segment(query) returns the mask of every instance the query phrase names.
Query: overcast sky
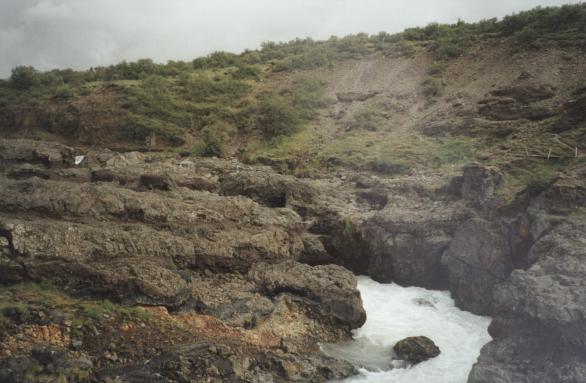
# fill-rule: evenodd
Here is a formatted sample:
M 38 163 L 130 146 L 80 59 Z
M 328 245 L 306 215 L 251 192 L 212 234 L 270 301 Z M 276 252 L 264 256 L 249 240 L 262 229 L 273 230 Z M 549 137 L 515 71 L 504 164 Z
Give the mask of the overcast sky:
M 262 41 L 284 41 L 299 37 L 327 38 L 332 35 L 340 36 L 360 32 L 376 33 L 380 31 L 397 32 L 412 26 L 423 26 L 430 22 L 455 22 L 459 18 L 469 21 L 501 16 L 540 5 L 544 6 L 580 2 L 568 0 L 154 0 L 0 0 L 0 78 L 8 76 L 12 67 L 19 65 L 32 65 L 43 70 L 55 68 L 85 68 L 148 57 L 160 62 L 172 59 L 188 60 L 218 50 L 239 52 L 247 48 L 256 49 Z

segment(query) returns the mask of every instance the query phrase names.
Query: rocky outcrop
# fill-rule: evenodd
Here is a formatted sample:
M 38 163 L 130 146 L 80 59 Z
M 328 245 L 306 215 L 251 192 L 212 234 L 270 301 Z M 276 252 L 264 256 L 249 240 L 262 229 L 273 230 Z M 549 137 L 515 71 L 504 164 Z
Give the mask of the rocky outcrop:
M 549 99 L 555 96 L 556 92 L 555 88 L 549 85 L 516 85 L 512 86 L 506 86 L 490 92 L 491 95 L 497 97 L 504 97 L 512 99 L 519 103 L 526 104 Z
M 525 119 L 534 120 L 541 120 L 552 116 L 557 113 L 549 106 L 540 104 L 539 102 L 552 98 L 556 93 L 554 88 L 548 85 L 520 85 L 516 86 L 507 86 L 490 92 L 490 97 L 480 101 L 479 114 L 491 120 L 499 121 Z
M 348 363 L 318 354 L 299 355 L 293 356 L 278 350 L 249 349 L 245 350 L 238 349 L 230 345 L 218 345 L 211 343 L 202 342 L 191 345 L 177 347 L 158 356 L 146 364 L 125 367 L 120 369 L 110 369 L 99 372 L 97 382 L 108 382 L 116 379 L 131 383 L 147 382 L 168 383 L 182 381 L 202 381 L 211 382 L 242 381 L 261 382 L 265 381 L 278 382 L 323 382 L 348 376 L 354 372 L 354 368 Z
M 474 218 L 458 228 L 448 248 L 442 257 L 442 263 L 447 270 L 451 293 L 459 307 L 477 314 L 488 315 L 492 312 L 493 297 L 491 293 L 496 285 L 506 279 L 512 270 L 509 243 L 500 223 L 495 223 L 479 218 Z
M 465 199 L 472 202 L 477 206 L 482 208 L 486 208 L 490 206 L 492 200 L 494 199 L 495 193 L 502 183 L 502 173 L 498 168 L 492 167 L 488 167 L 477 164 L 470 164 L 463 167 L 463 173 L 461 181 L 460 196 Z
M 586 270 L 584 266 L 586 243 L 583 235 L 585 228 L 583 218 L 578 217 L 565 224 L 559 226 L 539 240 L 531 249 L 530 258 L 534 263 L 526 270 L 515 270 L 507 280 L 495 289 L 494 296 L 496 317 L 489 329 L 494 340 L 483 348 L 478 362 L 471 370 L 469 383 L 508 382 L 580 382 L 586 380 L 586 339 L 585 302 L 586 290 L 584 285 Z
M 413 364 L 417 364 L 440 355 L 440 350 L 431 339 L 424 336 L 417 336 L 415 337 L 409 337 L 401 340 L 394 345 L 393 348 L 399 358 Z
M 368 244 L 369 251 L 367 269 L 369 274 L 376 280 L 387 282 L 393 281 L 400 284 L 409 286 L 413 285 L 431 288 L 445 288 L 447 281 L 443 268 L 440 263 L 442 255 L 449 245 L 453 234 L 459 224 L 469 217 L 471 212 L 462 205 L 457 204 L 433 204 L 409 208 L 408 205 L 396 205 L 389 203 L 389 205 L 366 221 L 363 228 L 364 242 Z
M 0 139 L 0 158 L 4 164 L 16 161 L 25 161 L 29 163 L 39 163 L 49 167 L 55 167 L 69 165 L 73 164 L 74 149 L 62 144 L 55 142 L 39 141 L 27 139 Z
M 559 133 L 582 126 L 586 123 L 586 87 L 581 87 L 573 93 L 574 98 L 565 103 L 562 113 L 558 121 L 553 124 L 552 129 L 554 132 Z
M 295 201 L 299 200 L 305 203 L 310 203 L 316 193 L 311 187 L 291 177 L 283 176 L 273 172 L 272 169 L 267 168 L 240 170 L 236 172 L 224 175 L 220 180 L 221 186 L 221 193 L 228 196 L 241 195 L 248 197 L 263 205 L 270 207 L 276 207 L 295 206 Z
M 366 314 L 361 303 L 360 295 L 356 290 L 356 281 L 352 273 L 340 266 L 330 265 L 313 267 L 291 261 L 273 265 L 258 263 L 250 270 L 249 275 L 267 294 L 273 296 L 283 293 L 292 293 L 303 298 L 309 305 L 314 307 L 314 312 L 326 320 L 334 320 L 351 328 L 358 328 L 366 321 Z
M 211 381 L 270 379 L 274 381 L 321 381 L 346 376 L 354 371 L 350 365 L 323 357 L 317 347 L 317 341 L 334 341 L 349 338 L 350 330 L 364 324 L 365 315 L 354 275 L 340 266 L 300 264 L 296 260 L 317 264 L 330 262 L 320 236 L 306 232 L 307 225 L 293 209 L 306 213 L 320 211 L 320 203 L 303 211 L 304 206 L 313 206 L 315 195 L 313 188 L 290 177 L 280 176 L 267 168 L 255 168 L 230 161 L 216 160 L 193 161 L 162 156 L 156 158 L 135 152 L 118 154 L 110 151 L 88 151 L 76 166 L 73 157 L 76 151 L 61 145 L 27 140 L 2 140 L 0 156 L 3 160 L 0 178 L 0 284 L 22 282 L 50 283 L 72 296 L 108 300 L 128 307 L 157 306 L 166 311 L 168 326 L 192 327 L 201 322 L 222 333 L 217 350 L 201 349 L 186 339 L 149 355 L 153 362 L 144 368 L 146 356 L 137 355 L 122 360 L 108 351 L 108 366 L 98 363 L 83 373 L 103 382 L 113 376 L 125 376 L 132 382 L 157 373 L 168 382 L 180 376 Z M 23 350 L 5 360 L 0 349 L 0 364 L 39 363 Z M 5 334 L 17 344 L 21 325 L 15 324 Z M 73 379 L 68 356 L 63 357 L 63 373 Z M 99 356 L 84 343 L 80 347 L 94 362 Z M 246 351 L 251 342 L 257 346 Z M 171 373 L 171 364 L 179 369 Z M 186 360 L 198 361 L 196 366 Z M 56 325 L 66 330 L 62 322 Z

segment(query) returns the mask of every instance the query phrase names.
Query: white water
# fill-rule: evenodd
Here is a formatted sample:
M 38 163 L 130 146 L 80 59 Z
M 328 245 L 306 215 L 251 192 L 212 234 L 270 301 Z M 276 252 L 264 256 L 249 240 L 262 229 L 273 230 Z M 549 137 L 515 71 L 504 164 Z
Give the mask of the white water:
M 478 357 L 481 347 L 491 340 L 487 330 L 491 318 L 477 316 L 456 308 L 448 292 L 427 290 L 415 287 L 404 288 L 394 284 L 380 284 L 367 277 L 358 277 L 358 287 L 361 293 L 367 315 L 367 320 L 364 326 L 354 332 L 354 340 L 344 345 L 322 345 L 327 354 L 350 361 L 360 368 L 360 375 L 344 380 L 344 382 L 361 383 L 383 382 L 388 383 L 465 383 L 470 370 Z M 396 360 L 391 362 L 393 353 L 392 346 L 404 337 L 425 335 L 434 341 L 441 351 L 439 356 L 414 366 L 406 367 Z

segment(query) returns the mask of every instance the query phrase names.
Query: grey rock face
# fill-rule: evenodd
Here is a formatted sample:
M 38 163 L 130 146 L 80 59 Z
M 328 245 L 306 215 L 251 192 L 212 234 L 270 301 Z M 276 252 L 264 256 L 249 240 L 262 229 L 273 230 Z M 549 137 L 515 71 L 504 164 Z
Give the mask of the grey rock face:
M 368 267 L 368 273 L 374 278 L 381 281 L 394 281 L 403 285 L 415 285 L 430 288 L 440 288 L 445 287 L 446 280 L 443 268 L 440 262 L 442 255 L 449 245 L 456 227 L 469 216 L 470 212 L 462 205 L 456 204 L 452 205 L 448 204 L 430 207 L 412 208 L 390 204 L 385 209 L 376 213 L 364 225 L 364 240 L 368 245 L 369 252 Z
M 583 218 L 573 218 L 566 223 L 557 227 L 537 241 L 531 249 L 529 257 L 533 264 L 526 270 L 514 270 L 506 281 L 496 286 L 494 293 L 494 310 L 496 317 L 489 330 L 494 340 L 483 348 L 478 363 L 473 367 L 469 379 L 470 383 L 501 381 L 506 382 L 586 382 L 586 300 L 586 270 L 585 266 L 586 254 L 585 224 Z
M 500 225 L 478 218 L 474 218 L 459 227 L 447 250 L 442 257 L 442 263 L 447 269 L 449 277 L 450 290 L 459 307 L 477 314 L 487 315 L 491 313 L 493 297 L 492 292 L 495 286 L 507 278 L 512 268 L 508 241 Z

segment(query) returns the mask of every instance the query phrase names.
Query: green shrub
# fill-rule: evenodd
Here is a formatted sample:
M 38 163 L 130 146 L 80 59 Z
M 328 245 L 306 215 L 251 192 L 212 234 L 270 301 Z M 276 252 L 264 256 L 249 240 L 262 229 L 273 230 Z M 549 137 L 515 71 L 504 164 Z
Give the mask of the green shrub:
M 137 116 L 131 116 L 124 121 L 121 126 L 121 138 L 125 139 L 131 142 L 145 144 L 147 137 L 153 132 L 152 123 L 148 119 L 143 117 Z
M 446 65 L 445 62 L 439 62 L 439 61 L 433 63 L 428 71 L 428 74 L 432 76 L 440 76 L 443 74 Z
M 75 93 L 70 85 L 62 85 L 55 90 L 54 98 L 60 100 L 66 101 L 72 99 L 75 95 Z
M 256 67 L 251 65 L 245 64 L 240 64 L 238 65 L 237 66 L 237 70 L 231 75 L 235 79 L 258 79 L 260 75 L 260 70 Z
M 440 96 L 443 90 L 443 85 L 441 79 L 432 77 L 425 80 L 422 84 L 423 90 L 423 94 L 429 99 Z
M 121 138 L 127 141 L 135 144 L 146 145 L 147 138 L 154 134 L 155 135 L 167 141 L 172 145 L 180 145 L 184 142 L 181 137 L 182 129 L 175 125 L 166 121 L 142 115 L 131 114 L 121 123 L 120 136 Z
M 227 52 L 221 51 L 216 51 L 205 57 L 197 58 L 192 61 L 192 65 L 193 69 L 202 69 L 223 68 L 237 65 L 241 62 L 239 55 Z
M 200 153 L 203 156 L 214 156 L 221 157 L 224 153 L 225 146 L 234 134 L 234 128 L 225 122 L 219 121 L 202 130 L 203 142 L 203 146 Z
M 25 90 L 29 89 L 34 86 L 39 84 L 39 73 L 34 67 L 30 66 L 18 66 L 13 68 L 11 73 L 10 82 L 13 87 L 20 90 Z
M 257 117 L 257 126 L 265 137 L 269 139 L 280 136 L 289 135 L 299 131 L 302 125 L 302 121 L 299 117 L 298 111 L 296 111 L 291 102 L 281 95 L 269 94 L 264 94 L 259 103 Z
M 185 85 L 184 92 L 190 101 L 199 103 L 226 102 L 232 102 L 246 95 L 251 89 L 250 85 L 243 81 L 229 78 L 220 78 L 216 81 L 204 76 L 196 76 L 198 77 L 188 79 Z
M 380 126 L 384 124 L 385 120 L 375 109 L 371 108 L 365 108 L 356 113 L 353 117 L 350 126 L 356 129 L 363 129 L 371 131 L 375 131 L 379 129 Z
M 439 152 L 437 156 L 436 161 L 438 165 L 447 165 L 460 164 L 464 163 L 469 162 L 472 155 L 472 150 L 470 146 L 467 142 L 459 140 L 452 140 L 454 141 L 449 141 L 440 146 Z
M 317 77 L 310 76 L 296 79 L 291 86 L 283 89 L 277 93 L 264 93 L 260 98 L 257 109 L 256 125 L 267 139 L 294 134 L 300 130 L 304 123 L 308 122 L 315 117 L 318 109 L 322 104 L 323 96 L 325 88 L 325 82 Z

